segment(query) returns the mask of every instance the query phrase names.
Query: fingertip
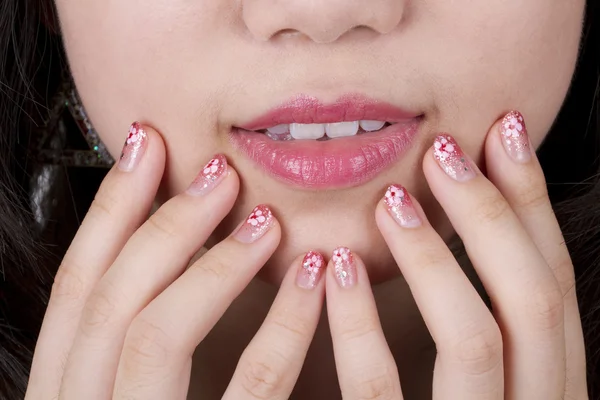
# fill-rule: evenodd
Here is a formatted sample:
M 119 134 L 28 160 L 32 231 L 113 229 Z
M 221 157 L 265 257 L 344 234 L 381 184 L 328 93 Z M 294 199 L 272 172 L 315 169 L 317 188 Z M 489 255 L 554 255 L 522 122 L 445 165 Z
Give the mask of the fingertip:
M 162 175 L 164 171 L 166 156 L 166 150 L 164 142 L 161 135 L 152 127 L 136 121 L 131 124 L 128 131 L 124 137 L 124 143 L 120 154 L 116 163 L 116 169 L 122 172 L 134 172 L 140 170 Z

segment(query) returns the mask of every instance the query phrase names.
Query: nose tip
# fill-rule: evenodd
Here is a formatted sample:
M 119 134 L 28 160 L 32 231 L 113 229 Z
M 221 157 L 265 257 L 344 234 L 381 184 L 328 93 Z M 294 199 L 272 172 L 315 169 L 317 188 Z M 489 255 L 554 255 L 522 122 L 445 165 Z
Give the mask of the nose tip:
M 334 42 L 349 31 L 361 29 L 370 30 L 379 34 L 387 34 L 396 28 L 401 22 L 404 9 L 404 0 L 289 0 L 285 1 L 277 0 L 243 0 L 243 19 L 248 29 L 255 38 L 265 41 L 278 37 L 304 35 L 314 42 L 319 43 L 329 43 Z

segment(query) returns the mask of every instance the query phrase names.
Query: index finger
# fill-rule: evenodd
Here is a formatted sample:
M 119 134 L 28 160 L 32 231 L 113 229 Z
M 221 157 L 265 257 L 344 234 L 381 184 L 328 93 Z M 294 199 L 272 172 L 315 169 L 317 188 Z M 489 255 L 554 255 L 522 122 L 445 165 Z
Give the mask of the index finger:
M 30 375 L 30 383 L 27 393 L 27 398 L 47 398 L 49 394 L 58 394 L 64 365 L 76 332 L 82 309 L 91 291 L 115 259 L 130 236 L 147 217 L 164 171 L 165 161 L 165 150 L 163 141 L 157 132 L 136 122 L 131 125 L 121 158 L 104 179 L 93 202 L 59 268 L 52 289 L 51 295 L 38 340 Z

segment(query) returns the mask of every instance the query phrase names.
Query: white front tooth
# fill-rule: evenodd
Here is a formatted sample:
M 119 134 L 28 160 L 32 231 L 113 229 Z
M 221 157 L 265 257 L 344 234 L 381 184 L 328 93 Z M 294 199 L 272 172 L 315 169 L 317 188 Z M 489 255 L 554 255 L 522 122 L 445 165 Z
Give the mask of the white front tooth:
M 372 120 L 360 120 L 360 125 L 363 130 L 368 132 L 380 130 L 385 124 L 385 122 Z
M 356 135 L 358 131 L 359 125 L 359 121 L 349 121 L 351 122 L 328 123 L 325 127 L 327 136 L 331 138 L 339 137 L 352 136 Z
M 287 124 L 281 124 L 273 127 L 268 128 L 267 131 L 269 131 L 271 133 L 279 135 L 280 134 L 288 133 L 289 131 L 289 125 Z
M 295 139 L 319 139 L 325 135 L 325 128 L 324 124 L 302 124 L 292 123 L 289 128 L 291 136 Z

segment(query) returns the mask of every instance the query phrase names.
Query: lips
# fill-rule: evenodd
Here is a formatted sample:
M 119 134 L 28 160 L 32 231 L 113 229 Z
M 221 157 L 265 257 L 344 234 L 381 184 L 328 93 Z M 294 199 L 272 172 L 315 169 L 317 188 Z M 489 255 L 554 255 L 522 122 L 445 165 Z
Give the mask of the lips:
M 324 104 L 312 97 L 301 96 L 261 116 L 254 120 L 233 128 L 230 137 L 232 144 L 274 178 L 285 183 L 303 188 L 335 188 L 357 186 L 372 179 L 398 161 L 410 146 L 417 132 L 421 118 L 419 113 L 406 111 L 387 103 L 369 99 L 359 95 L 348 95 L 331 104 Z M 348 137 L 340 137 L 330 140 L 274 140 L 264 133 L 269 128 L 289 124 L 326 124 L 364 120 L 371 121 L 384 121 L 390 124 L 379 130 Z

